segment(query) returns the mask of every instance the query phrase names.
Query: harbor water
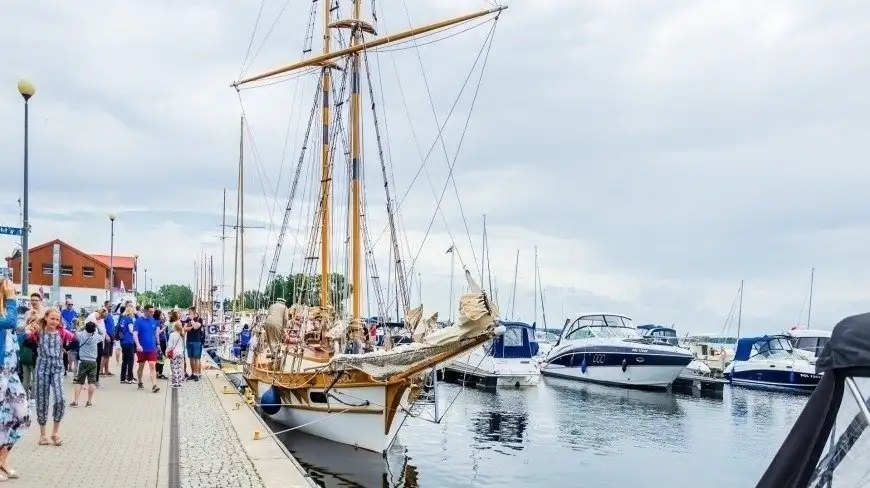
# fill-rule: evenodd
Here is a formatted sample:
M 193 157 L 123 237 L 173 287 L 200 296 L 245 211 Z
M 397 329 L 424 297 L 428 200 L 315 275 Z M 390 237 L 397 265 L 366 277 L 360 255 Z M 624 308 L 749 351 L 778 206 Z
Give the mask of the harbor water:
M 621 487 L 654 486 L 688 487 L 754 486 L 805 404 L 807 396 L 726 387 L 721 398 L 710 398 L 664 392 L 631 390 L 543 377 L 537 388 L 482 391 L 449 384 L 439 384 L 439 405 L 443 417 L 440 423 L 431 422 L 434 412 L 432 405 L 423 406 L 417 416 L 408 420 L 400 432 L 398 441 L 386 457 L 295 432 L 278 436 L 318 484 L 324 487 L 403 488 L 547 486 Z

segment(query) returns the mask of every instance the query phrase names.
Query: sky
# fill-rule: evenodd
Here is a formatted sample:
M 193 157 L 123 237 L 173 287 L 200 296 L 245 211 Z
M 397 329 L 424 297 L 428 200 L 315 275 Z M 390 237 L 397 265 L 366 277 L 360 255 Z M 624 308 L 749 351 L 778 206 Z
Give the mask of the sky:
M 389 188 L 399 205 L 398 226 L 413 302 L 446 317 L 462 288 L 463 265 L 479 280 L 485 213 L 492 289 L 504 316 L 560 327 L 565 318 L 592 311 L 622 312 L 640 323 L 674 324 L 681 333 L 721 332 L 744 279 L 742 326 L 745 333 L 778 332 L 806 322 L 811 268 L 815 268 L 812 326 L 827 329 L 845 316 L 866 311 L 870 286 L 870 207 L 866 195 L 870 172 L 863 159 L 870 148 L 870 64 L 867 2 L 722 1 L 513 1 L 494 23 L 492 15 L 416 41 L 368 53 Z M 311 3 L 298 0 L 61 3 L 44 0 L 8 0 L 1 18 L 0 145 L 4 182 L 0 191 L 0 225 L 20 226 L 18 200 L 22 192 L 23 103 L 15 87 L 20 77 L 30 79 L 38 89 L 30 104 L 30 214 L 33 245 L 59 238 L 87 252 L 109 253 L 109 213 L 116 213 L 115 252 L 138 256 L 154 285 L 192 282 L 196 259 L 211 254 L 220 277 L 222 194 L 227 189 L 228 222 L 235 222 L 240 115 L 246 115 L 245 143 L 245 289 L 261 287 L 271 263 L 314 98 L 317 75 L 306 72 L 238 92 L 229 85 L 239 78 L 302 59 Z M 362 130 L 367 232 L 382 288 L 387 288 L 390 257 L 384 190 L 367 76 L 363 75 Z M 320 146 L 312 140 L 302 164 L 277 273 L 299 272 L 306 256 Z M 491 7 L 486 0 L 449 0 L 428 7 L 401 0 L 378 0 L 376 30 L 380 35 Z M 334 190 L 334 270 L 344 271 L 348 186 L 343 143 L 339 139 Z M 226 239 L 225 291 L 232 290 L 233 239 Z M 322 46 L 319 15 L 310 50 L 318 54 Z M 365 313 L 377 308 L 374 285 L 368 285 Z M 16 239 L 0 236 L 0 250 L 10 256 Z M 535 247 L 544 299 L 535 294 Z M 372 3 L 363 1 L 363 17 L 372 21 Z M 339 11 L 349 16 L 349 2 L 342 0 Z M 344 72 L 333 71 L 337 91 Z

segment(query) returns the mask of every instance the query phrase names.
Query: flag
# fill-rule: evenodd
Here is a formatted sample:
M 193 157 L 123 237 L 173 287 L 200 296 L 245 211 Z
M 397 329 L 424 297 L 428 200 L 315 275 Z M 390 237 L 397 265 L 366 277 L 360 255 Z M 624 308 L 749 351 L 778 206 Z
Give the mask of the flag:
M 122 293 L 126 293 L 125 286 L 123 280 L 120 283 L 120 292 Z
M 44 296 L 44 290 L 42 285 L 41 284 L 38 291 L 41 296 Z
M 445 253 L 445 254 L 448 253 L 452 253 L 454 249 L 454 246 L 451 246 Z

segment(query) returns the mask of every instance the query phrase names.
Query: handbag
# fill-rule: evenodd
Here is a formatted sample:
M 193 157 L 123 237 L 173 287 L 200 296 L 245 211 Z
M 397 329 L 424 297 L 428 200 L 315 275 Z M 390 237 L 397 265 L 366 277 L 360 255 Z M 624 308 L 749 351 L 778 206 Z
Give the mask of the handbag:
M 176 344 L 172 346 L 172 348 L 167 347 L 166 349 L 165 356 L 171 360 L 175 355 L 175 346 L 177 346 L 178 340 L 176 340 Z

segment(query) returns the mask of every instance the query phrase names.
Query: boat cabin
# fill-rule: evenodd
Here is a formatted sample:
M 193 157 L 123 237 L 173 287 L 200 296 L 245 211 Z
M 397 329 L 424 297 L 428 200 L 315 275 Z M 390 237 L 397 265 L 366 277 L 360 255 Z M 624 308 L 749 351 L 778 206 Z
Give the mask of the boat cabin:
M 735 352 L 734 361 L 745 361 L 759 359 L 765 359 L 786 358 L 791 356 L 793 352 L 793 348 L 788 338 L 783 335 L 775 335 L 771 336 L 764 336 L 740 338 L 737 342 L 737 347 Z
M 811 353 L 813 357 L 818 357 L 821 352 L 830 339 L 831 335 L 830 331 L 806 329 L 791 329 L 787 334 L 793 347 Z
M 636 327 L 644 337 L 652 339 L 655 342 L 677 346 L 679 342 L 675 328 L 652 324 L 646 324 Z
M 567 319 L 559 340 L 574 340 L 595 338 L 614 339 L 642 339 L 641 333 L 633 327 L 631 319 L 625 316 L 614 314 L 589 314 L 580 316 L 573 320 Z
M 490 348 L 490 355 L 495 358 L 531 358 L 538 354 L 539 348 L 535 333 L 535 326 L 520 322 L 501 322 L 500 324 L 506 328 L 505 333 L 493 339 Z

